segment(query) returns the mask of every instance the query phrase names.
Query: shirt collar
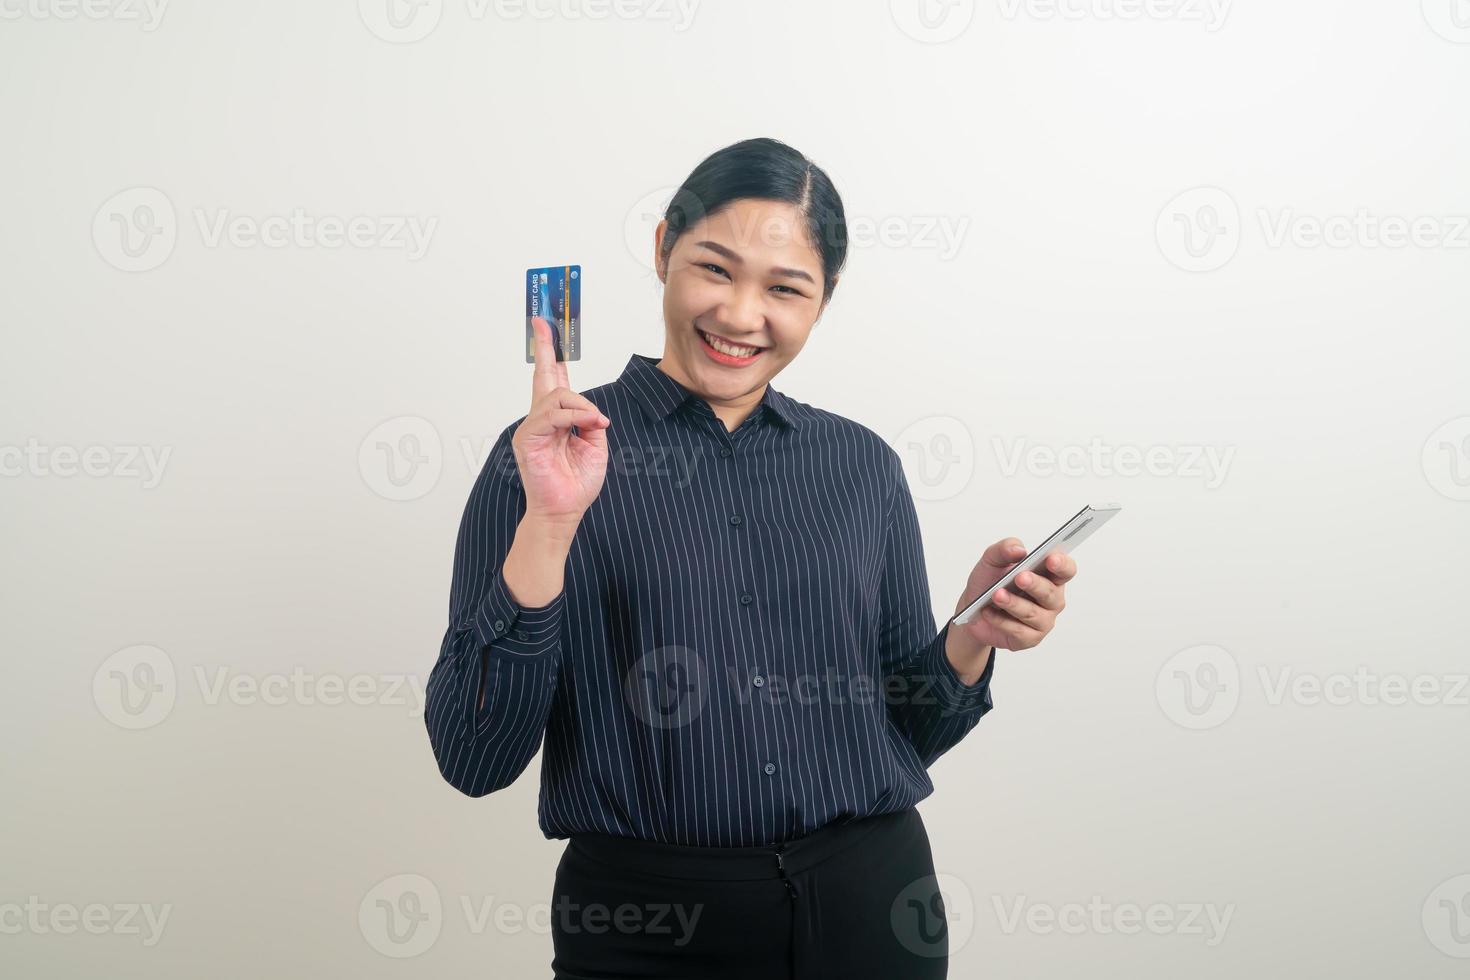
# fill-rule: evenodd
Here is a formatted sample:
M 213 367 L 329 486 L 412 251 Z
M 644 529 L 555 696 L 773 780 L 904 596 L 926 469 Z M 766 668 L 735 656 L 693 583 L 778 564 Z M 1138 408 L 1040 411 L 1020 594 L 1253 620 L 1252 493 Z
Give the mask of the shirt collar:
M 662 358 L 635 353 L 630 357 L 619 379 L 632 390 L 651 418 L 661 421 L 688 401 L 695 400 L 703 403 L 703 399 L 656 366 Z M 789 428 L 797 428 L 799 422 L 811 417 L 806 407 L 778 391 L 768 383 L 761 404 L 767 415 Z

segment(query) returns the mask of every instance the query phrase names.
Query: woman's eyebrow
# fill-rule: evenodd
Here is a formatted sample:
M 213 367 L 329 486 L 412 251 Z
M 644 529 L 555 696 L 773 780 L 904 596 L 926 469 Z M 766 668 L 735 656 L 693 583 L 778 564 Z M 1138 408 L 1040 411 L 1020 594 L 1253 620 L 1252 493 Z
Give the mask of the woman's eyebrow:
M 706 248 L 719 254 L 737 265 L 744 265 L 744 260 L 738 254 L 718 243 L 706 240 L 696 243 L 697 246 Z M 770 271 L 774 274 L 788 278 L 800 279 L 815 285 L 815 281 L 811 275 L 803 270 L 785 267 L 773 267 Z

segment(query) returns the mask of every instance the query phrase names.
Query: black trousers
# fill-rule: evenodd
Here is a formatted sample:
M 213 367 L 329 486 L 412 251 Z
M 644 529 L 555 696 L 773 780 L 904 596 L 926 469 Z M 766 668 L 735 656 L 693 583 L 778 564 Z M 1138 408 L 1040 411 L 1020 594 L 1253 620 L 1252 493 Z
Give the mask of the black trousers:
M 928 837 L 916 807 L 902 811 L 825 827 L 805 837 L 775 845 L 726 848 L 684 846 L 597 834 L 572 835 L 556 870 L 552 908 L 553 972 L 556 980 L 716 980 L 740 978 L 774 980 L 941 980 L 947 975 L 948 933 L 944 907 L 937 887 Z

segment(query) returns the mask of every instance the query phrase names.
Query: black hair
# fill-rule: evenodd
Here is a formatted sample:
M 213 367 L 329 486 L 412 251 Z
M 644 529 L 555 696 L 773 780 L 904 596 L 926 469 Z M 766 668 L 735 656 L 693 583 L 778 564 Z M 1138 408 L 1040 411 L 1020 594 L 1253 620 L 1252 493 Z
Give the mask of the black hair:
M 702 219 L 715 214 L 740 199 L 760 199 L 792 204 L 806 219 L 808 236 L 816 245 L 822 262 L 824 304 L 831 296 L 847 255 L 848 239 L 845 215 L 840 196 L 826 172 L 792 147 L 772 138 L 752 138 L 728 146 L 708 156 L 692 171 L 674 195 L 664 216 L 668 223 L 660 247 L 660 263 L 665 266 L 679 235 Z

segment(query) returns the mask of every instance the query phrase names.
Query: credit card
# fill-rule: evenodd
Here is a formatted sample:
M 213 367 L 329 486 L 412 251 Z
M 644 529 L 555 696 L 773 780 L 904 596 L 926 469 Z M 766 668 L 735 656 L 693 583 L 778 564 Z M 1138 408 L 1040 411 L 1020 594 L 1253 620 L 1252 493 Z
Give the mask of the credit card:
M 580 355 L 581 324 L 580 307 L 581 270 L 579 265 L 565 265 L 553 267 L 528 269 L 526 276 L 526 363 L 535 363 L 535 336 L 532 319 L 539 316 L 547 320 L 552 329 L 554 351 L 558 361 L 578 360 Z

